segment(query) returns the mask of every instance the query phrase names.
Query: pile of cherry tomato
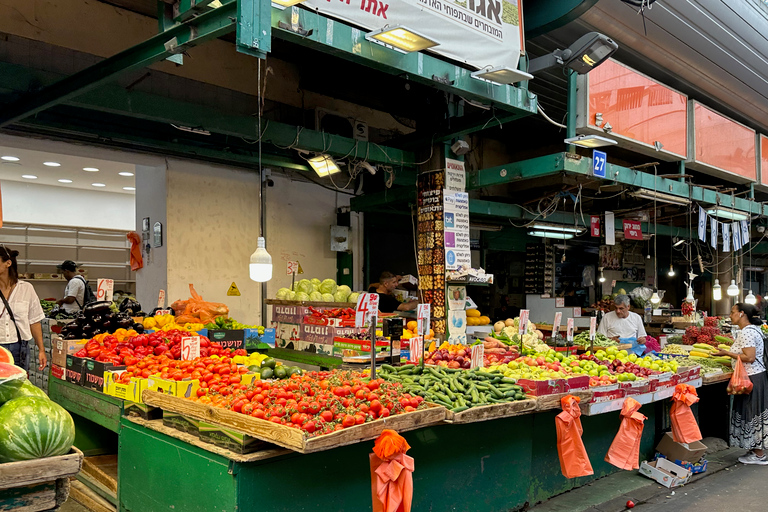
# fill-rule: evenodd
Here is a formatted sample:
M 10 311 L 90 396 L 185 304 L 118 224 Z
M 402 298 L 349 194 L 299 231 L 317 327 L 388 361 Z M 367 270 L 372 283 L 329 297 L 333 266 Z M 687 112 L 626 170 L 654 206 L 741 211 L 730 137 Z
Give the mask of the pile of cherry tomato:
M 220 357 L 202 357 L 189 361 L 182 361 L 170 358 L 167 353 L 148 356 L 126 367 L 126 371 L 120 374 L 117 382 L 125 384 L 130 383 L 131 377 L 142 378 L 148 378 L 152 376 L 158 376 L 163 379 L 180 381 L 186 379 L 200 380 L 199 396 L 206 394 L 209 389 L 217 392 L 223 387 L 241 383 L 241 375 L 249 371 L 246 367 L 235 364 L 230 356 L 246 355 L 246 351 L 242 349 L 235 350 L 223 349 L 228 355 Z
M 216 390 L 214 384 L 198 391 L 198 397 L 192 399 L 202 403 L 224 408 L 260 419 L 302 430 L 307 437 L 317 436 L 390 416 L 426 408 L 423 398 L 405 393 L 401 384 L 377 379 L 371 380 L 361 373 L 337 370 L 330 372 L 312 372 L 277 381 L 255 381 L 248 385 L 233 383 L 226 385 L 222 382 Z

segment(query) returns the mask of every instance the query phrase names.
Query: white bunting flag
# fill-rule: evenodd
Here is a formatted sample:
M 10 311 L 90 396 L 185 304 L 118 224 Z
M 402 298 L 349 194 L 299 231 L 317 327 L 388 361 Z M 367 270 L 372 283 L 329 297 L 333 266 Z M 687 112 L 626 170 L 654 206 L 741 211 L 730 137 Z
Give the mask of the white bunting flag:
M 704 209 L 699 205 L 699 212 L 698 231 L 699 239 L 704 242 L 706 241 L 706 221 L 707 215 Z
M 734 251 L 738 251 L 742 246 L 740 234 L 741 234 L 740 225 L 738 221 L 734 221 L 732 225 L 733 245 Z
M 746 220 L 742 220 L 744 221 L 741 221 L 741 230 L 742 234 L 741 239 L 742 244 L 745 245 L 749 243 L 750 239 L 750 231 L 748 223 Z
M 710 223 L 711 231 L 710 236 L 711 240 L 710 243 L 713 248 L 717 249 L 718 227 L 718 222 L 714 217 L 710 217 Z
M 722 226 L 723 246 L 723 252 L 730 252 L 730 244 L 731 240 L 730 235 L 730 225 L 726 223 L 722 223 L 721 226 Z

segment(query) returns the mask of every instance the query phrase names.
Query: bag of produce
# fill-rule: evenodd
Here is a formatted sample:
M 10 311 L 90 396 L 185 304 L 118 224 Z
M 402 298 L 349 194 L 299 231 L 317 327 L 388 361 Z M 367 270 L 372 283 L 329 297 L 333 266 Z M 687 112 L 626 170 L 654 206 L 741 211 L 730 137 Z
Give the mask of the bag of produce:
M 752 392 L 753 385 L 740 358 L 735 358 L 734 371 L 727 387 L 728 394 L 735 395 L 748 394 Z
M 224 304 L 204 301 L 200 295 L 195 290 L 193 284 L 188 285 L 192 297 L 185 301 L 175 301 L 171 306 L 175 313 L 177 323 L 181 325 L 188 323 L 201 323 L 206 324 L 212 322 L 216 318 L 221 316 L 228 317 L 229 311 L 228 307 Z
M 672 427 L 673 441 L 680 443 L 690 443 L 701 440 L 702 438 L 698 425 L 692 412 L 690 406 L 699 401 L 695 388 L 687 384 L 678 384 L 672 397 L 673 401 L 670 411 L 670 416 Z
M 583 430 L 580 418 L 581 412 L 579 405 L 580 399 L 572 395 L 567 395 L 560 400 L 563 411 L 556 416 L 557 446 L 562 474 L 567 478 L 575 478 L 594 474 L 584 445 L 582 439 Z
M 639 402 L 631 397 L 627 397 L 624 402 L 621 413 L 622 421 L 618 432 L 614 439 L 604 460 L 620 469 L 628 470 L 639 469 L 639 452 L 644 422 L 647 418 L 639 412 L 641 405 Z
M 370 464 L 373 512 L 384 512 L 395 511 L 410 512 L 412 504 L 414 459 L 405 454 L 410 447 L 405 439 L 392 430 L 385 429 L 375 442 L 373 453 L 369 454 Z

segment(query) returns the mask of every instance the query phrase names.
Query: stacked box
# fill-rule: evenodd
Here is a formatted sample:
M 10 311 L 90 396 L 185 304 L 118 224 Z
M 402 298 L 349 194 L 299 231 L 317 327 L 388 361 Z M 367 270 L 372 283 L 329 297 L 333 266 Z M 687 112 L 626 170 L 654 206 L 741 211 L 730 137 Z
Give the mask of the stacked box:
M 220 426 L 201 421 L 199 421 L 199 436 L 201 440 L 239 454 L 245 454 L 257 451 L 266 447 L 268 443 L 225 427 Z
M 200 427 L 201 421 L 191 417 L 176 413 L 167 411 L 163 411 L 163 425 L 174 428 L 177 430 L 197 436 L 200 436 Z

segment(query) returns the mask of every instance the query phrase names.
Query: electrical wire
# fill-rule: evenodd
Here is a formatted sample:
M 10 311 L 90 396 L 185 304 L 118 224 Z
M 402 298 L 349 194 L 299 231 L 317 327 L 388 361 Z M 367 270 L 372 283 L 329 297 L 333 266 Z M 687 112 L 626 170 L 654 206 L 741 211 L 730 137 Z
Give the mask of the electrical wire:
M 557 122 L 551 119 L 545 112 L 540 105 L 540 104 L 537 103 L 537 109 L 540 114 L 550 123 L 555 126 L 562 129 L 567 129 L 567 126 L 563 124 Z

